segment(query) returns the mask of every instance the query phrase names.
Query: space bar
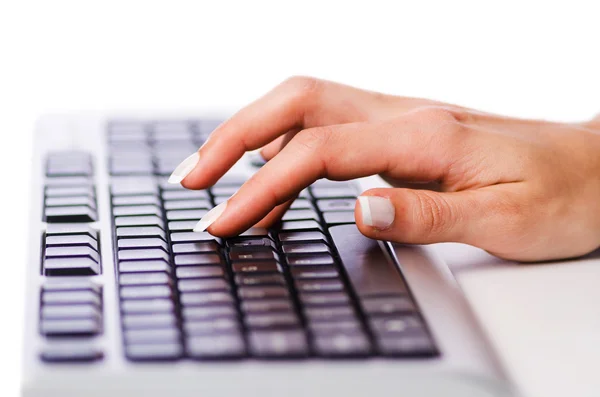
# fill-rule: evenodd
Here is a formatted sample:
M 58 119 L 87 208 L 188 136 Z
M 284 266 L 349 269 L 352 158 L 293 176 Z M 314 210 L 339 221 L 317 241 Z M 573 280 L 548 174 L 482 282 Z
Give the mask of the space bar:
M 406 285 L 397 267 L 384 253 L 378 242 L 363 236 L 354 224 L 332 226 L 329 230 L 349 279 L 357 295 L 362 298 L 374 296 L 402 294 L 407 293 Z

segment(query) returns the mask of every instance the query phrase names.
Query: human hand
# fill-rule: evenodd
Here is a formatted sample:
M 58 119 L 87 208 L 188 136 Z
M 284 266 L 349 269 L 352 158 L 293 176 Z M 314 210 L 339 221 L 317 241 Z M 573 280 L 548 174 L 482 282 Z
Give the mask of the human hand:
M 191 189 L 203 189 L 211 186 L 247 151 L 259 149 L 268 162 L 226 202 L 202 220 L 219 216 L 207 230 L 217 236 L 234 235 L 258 223 L 269 224 L 279 218 L 300 191 L 319 178 L 344 180 L 378 174 L 392 184 L 439 182 L 439 191 L 403 188 L 376 188 L 362 193 L 355 208 L 356 225 L 364 235 L 372 238 L 407 243 L 462 242 L 482 248 L 499 257 L 524 261 L 546 260 L 584 255 L 600 246 L 600 128 L 595 124 L 566 124 L 505 118 L 428 100 L 389 96 L 305 77 L 296 77 L 288 80 L 222 124 L 192 160 L 198 163 L 177 168 L 172 179 Z

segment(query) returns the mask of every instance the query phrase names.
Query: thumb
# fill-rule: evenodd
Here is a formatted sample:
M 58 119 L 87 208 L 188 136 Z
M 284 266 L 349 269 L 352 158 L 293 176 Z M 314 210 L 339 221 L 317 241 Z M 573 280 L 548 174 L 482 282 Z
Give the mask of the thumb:
M 426 244 L 440 242 L 465 242 L 470 241 L 472 236 L 477 236 L 478 230 L 483 228 L 476 226 L 489 212 L 481 208 L 486 204 L 477 199 L 477 191 L 466 191 L 446 193 L 442 193 L 426 190 L 418 190 L 399 188 L 382 188 L 365 191 L 358 199 L 355 210 L 355 216 L 359 230 L 366 236 L 376 239 L 415 244 Z

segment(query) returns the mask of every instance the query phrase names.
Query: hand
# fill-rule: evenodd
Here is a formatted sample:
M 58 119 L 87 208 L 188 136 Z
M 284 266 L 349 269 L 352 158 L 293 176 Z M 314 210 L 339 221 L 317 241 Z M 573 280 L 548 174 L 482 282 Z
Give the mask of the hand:
M 215 235 L 234 235 L 256 224 L 268 224 L 277 219 L 301 190 L 319 178 L 345 180 L 378 174 L 392 184 L 438 182 L 440 191 L 404 188 L 380 188 L 365 191 L 357 202 L 355 213 L 358 228 L 367 237 L 406 243 L 462 242 L 482 248 L 497 256 L 524 261 L 544 260 L 584 255 L 600 246 L 600 129 L 594 124 L 566 124 L 505 118 L 428 100 L 388 96 L 315 79 L 300 77 L 290 79 L 238 113 L 218 128 L 200 150 L 198 162 L 181 182 L 188 189 L 202 189 L 211 186 L 247 151 L 259 149 L 268 162 L 229 199 L 223 212 L 208 230 Z

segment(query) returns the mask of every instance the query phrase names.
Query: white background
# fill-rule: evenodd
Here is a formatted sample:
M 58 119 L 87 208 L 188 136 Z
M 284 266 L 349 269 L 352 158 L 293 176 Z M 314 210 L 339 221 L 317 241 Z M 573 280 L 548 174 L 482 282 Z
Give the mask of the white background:
M 241 106 L 292 74 L 307 74 L 400 95 L 423 96 L 508 115 L 579 121 L 600 112 L 600 17 L 593 1 L 584 2 L 482 1 L 343 1 L 188 1 L 0 1 L 0 182 L 2 219 L 0 230 L 0 395 L 10 397 L 18 394 L 21 311 L 23 303 L 23 265 L 28 248 L 26 239 L 28 187 L 32 124 L 41 113 L 79 110 L 126 109 L 188 109 Z

